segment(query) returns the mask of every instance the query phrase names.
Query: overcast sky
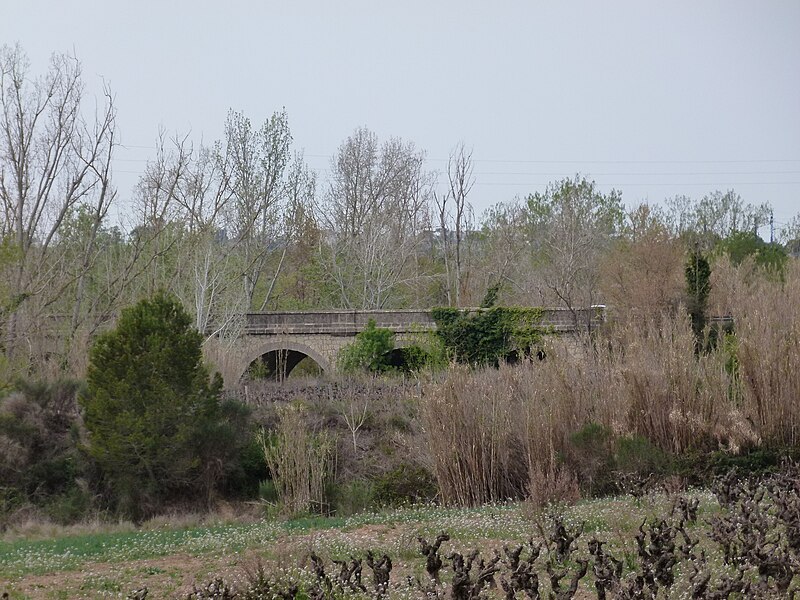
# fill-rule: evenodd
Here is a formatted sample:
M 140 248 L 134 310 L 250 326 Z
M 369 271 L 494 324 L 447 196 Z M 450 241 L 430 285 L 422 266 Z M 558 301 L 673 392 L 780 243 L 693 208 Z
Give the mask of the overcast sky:
M 43 73 L 51 52 L 72 52 L 82 61 L 89 91 L 97 93 L 104 78 L 116 95 L 123 148 L 118 151 L 115 173 L 122 198 L 126 198 L 153 151 L 159 125 L 209 142 L 220 137 L 228 108 L 242 110 L 256 123 L 285 106 L 295 142 L 325 182 L 330 155 L 356 127 L 367 126 L 381 137 L 400 136 L 426 150 L 431 170 L 441 170 L 451 147 L 461 140 L 474 149 L 476 184 L 471 199 L 478 213 L 491 204 L 543 189 L 548 181 L 579 172 L 596 180 L 603 190 L 617 187 L 628 205 L 682 194 L 699 197 L 715 189 L 734 189 L 749 203 L 771 202 L 779 226 L 800 211 L 800 1 L 630 2 L 415 1 L 228 1 L 0 0 L 0 44 L 19 42 L 32 60 L 34 73 Z

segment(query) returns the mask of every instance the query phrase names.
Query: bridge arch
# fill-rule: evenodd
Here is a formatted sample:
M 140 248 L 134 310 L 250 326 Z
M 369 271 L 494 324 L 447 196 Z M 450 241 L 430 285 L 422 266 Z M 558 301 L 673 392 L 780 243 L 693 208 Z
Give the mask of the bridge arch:
M 245 357 L 244 364 L 240 366 L 237 381 L 242 381 L 247 373 L 250 366 L 266 357 L 276 357 L 283 353 L 287 355 L 283 358 L 286 360 L 284 376 L 288 376 L 297 364 L 305 357 L 312 359 L 322 372 L 328 372 L 331 368 L 330 361 L 319 351 L 306 344 L 290 340 L 283 339 L 272 341 L 259 345 Z
M 392 368 L 404 373 L 413 373 L 423 368 L 428 362 L 430 358 L 430 349 L 419 334 L 414 333 L 405 335 L 401 334 L 395 337 L 394 347 L 385 353 L 384 357 Z

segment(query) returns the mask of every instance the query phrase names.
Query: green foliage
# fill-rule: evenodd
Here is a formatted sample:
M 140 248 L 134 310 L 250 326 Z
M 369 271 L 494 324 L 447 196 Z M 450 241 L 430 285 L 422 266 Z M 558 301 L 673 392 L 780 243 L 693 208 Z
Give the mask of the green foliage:
M 240 446 L 237 459 L 232 465 L 226 479 L 224 489 L 226 496 L 251 499 L 258 498 L 261 483 L 268 477 L 268 471 L 264 459 L 262 449 L 255 433 L 248 425 L 242 428 L 242 434 L 238 435 L 235 443 Z
M 619 192 L 613 191 L 608 194 L 602 194 L 597 188 L 596 184 L 583 177 L 577 176 L 572 179 L 567 178 L 550 184 L 545 192 L 531 194 L 527 199 L 527 208 L 534 223 L 549 223 L 559 212 L 573 212 L 588 222 L 595 223 L 610 234 L 619 229 L 624 219 L 624 208 Z
M 620 437 L 616 441 L 616 450 L 614 456 L 615 469 L 620 472 L 642 476 L 654 475 L 663 475 L 669 472 L 672 462 L 670 456 L 643 436 L 632 435 Z
M 399 358 L 398 362 L 401 369 L 405 372 L 413 372 L 421 370 L 430 362 L 431 358 L 427 352 L 418 346 L 407 346 L 409 347 L 398 348 L 396 352 Z
M 365 330 L 356 335 L 354 342 L 344 347 L 340 352 L 338 358 L 340 370 L 345 373 L 350 373 L 360 371 L 379 373 L 385 372 L 390 369 L 387 355 L 394 349 L 394 334 L 391 330 L 377 327 L 374 319 L 370 319 Z
M 265 479 L 260 482 L 258 488 L 258 496 L 260 500 L 270 503 L 277 503 L 279 499 L 277 490 L 274 481 L 270 479 Z
M 491 308 L 496 305 L 500 290 L 500 284 L 498 283 L 488 288 L 484 297 L 481 303 L 480 308 L 485 309 Z
M 446 363 L 445 353 L 438 338 L 424 334 L 419 334 L 410 346 L 395 349 L 395 334 L 389 329 L 377 327 L 374 320 L 370 319 L 365 330 L 356 335 L 355 340 L 340 350 L 338 358 L 339 370 L 344 373 L 364 372 L 375 373 L 401 372 L 406 373 L 416 372 L 427 367 L 437 367 Z
M 338 516 L 344 517 L 353 515 L 364 512 L 372 507 L 374 503 L 374 487 L 371 482 L 361 479 L 355 479 L 335 486 L 332 496 L 333 496 L 334 513 Z
M 677 473 L 687 478 L 690 483 L 697 485 L 709 485 L 715 476 L 727 474 L 731 469 L 736 469 L 741 475 L 762 475 L 772 473 L 778 470 L 784 460 L 797 462 L 800 458 L 800 448 L 784 448 L 760 447 L 758 448 L 748 448 L 738 453 L 722 450 L 703 453 L 699 452 L 686 454 L 675 458 L 673 470 Z
M 720 242 L 719 246 L 722 251 L 727 254 L 733 264 L 738 265 L 747 257 L 757 254 L 760 248 L 765 244 L 754 232 L 735 232 Z
M 388 371 L 407 374 L 414 373 L 427 369 L 437 369 L 444 368 L 448 361 L 445 349 L 440 339 L 432 333 L 421 334 L 409 345 L 395 349 L 386 355 L 386 359 L 388 366 Z
M 121 513 L 140 518 L 155 511 L 163 502 L 179 497 L 208 498 L 223 475 L 225 467 L 237 449 L 236 434 L 230 421 L 236 421 L 234 405 L 221 406 L 219 399 L 223 380 L 217 375 L 211 377 L 201 358 L 202 335 L 192 328 L 192 320 L 177 300 L 162 291 L 121 312 L 116 329 L 101 335 L 91 349 L 86 392 L 80 399 L 85 413 L 85 423 L 90 435 L 88 452 L 97 461 L 107 484 L 107 496 Z
M 245 376 L 247 380 L 254 381 L 268 379 L 272 373 L 267 363 L 262 360 L 255 360 L 249 366 Z
M 395 505 L 410 502 L 425 502 L 433 499 L 437 493 L 436 481 L 432 474 L 422 466 L 404 463 L 376 478 L 374 482 L 373 494 L 375 502 L 381 505 Z
M 692 322 L 692 329 L 699 340 L 702 335 L 706 324 L 706 316 L 708 297 L 710 290 L 710 278 L 711 270 L 708 260 L 699 250 L 695 250 L 688 257 L 685 268 L 685 275 L 687 288 L 688 308 Z
M 625 211 L 620 192 L 613 190 L 607 194 L 601 193 L 594 182 L 576 175 L 573 179 L 566 178 L 548 185 L 544 193 L 537 193 L 527 196 L 526 204 L 527 229 L 534 260 L 539 263 L 546 263 L 556 258 L 560 243 L 552 243 L 564 228 L 590 235 L 600 243 L 613 237 L 621 230 L 624 221 Z
M 529 355 L 541 341 L 546 331 L 541 325 L 543 309 L 528 307 L 496 307 L 469 312 L 447 307 L 439 307 L 432 310 L 432 315 L 437 325 L 437 334 L 452 357 L 459 362 L 476 365 L 497 365 L 501 361 Z
M 787 250 L 778 243 L 767 243 L 752 231 L 741 231 L 733 233 L 719 243 L 719 249 L 728 256 L 734 265 L 740 265 L 747 257 L 752 257 L 756 265 L 768 272 L 782 277 L 788 258 Z
M 635 435 L 615 437 L 611 430 L 599 423 L 589 422 L 570 436 L 570 443 L 565 458 L 571 470 L 577 474 L 582 487 L 587 495 L 602 495 L 618 491 L 617 483 L 619 474 L 632 475 L 643 477 L 653 475 L 662 476 L 670 472 L 672 465 L 671 458 L 664 452 L 643 436 Z
M 64 525 L 70 524 L 78 521 L 89 513 L 92 503 L 92 499 L 88 490 L 78 485 L 73 485 L 64 493 L 53 497 L 45 506 L 45 511 L 54 522 Z
M 612 432 L 601 424 L 594 422 L 589 422 L 570 436 L 570 440 L 565 459 L 570 468 L 577 476 L 583 490 L 589 496 L 611 492 L 614 483 L 613 474 L 614 467 L 613 454 L 613 437 Z

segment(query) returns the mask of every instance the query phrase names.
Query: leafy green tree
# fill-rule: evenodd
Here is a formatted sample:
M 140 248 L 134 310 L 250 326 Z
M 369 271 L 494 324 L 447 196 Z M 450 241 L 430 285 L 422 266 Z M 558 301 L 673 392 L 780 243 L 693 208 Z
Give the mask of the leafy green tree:
M 539 271 L 542 282 L 552 298 L 571 310 L 577 320 L 576 306 L 593 304 L 597 291 L 599 258 L 622 228 L 624 209 L 620 193 L 613 190 L 607 194 L 602 193 L 593 181 L 577 176 L 573 179 L 565 179 L 549 185 L 544 193 L 534 193 L 527 198 L 528 235 L 533 261 Z
M 88 451 L 102 471 L 111 500 L 120 512 L 138 518 L 153 512 L 166 501 L 204 498 L 211 493 L 220 473 L 220 468 L 208 466 L 226 462 L 229 444 L 222 448 L 212 440 L 230 439 L 229 426 L 219 399 L 223 381 L 218 374 L 212 378 L 203 362 L 201 350 L 202 335 L 192 328 L 192 319 L 177 300 L 162 291 L 122 312 L 116 329 L 101 335 L 91 349 L 86 392 L 81 398 L 87 428 L 90 434 Z
M 735 232 L 720 242 L 720 250 L 727 254 L 734 265 L 739 265 L 747 258 L 752 257 L 756 265 L 771 273 L 782 276 L 788 258 L 788 254 L 784 247 L 776 243 L 767 243 L 752 231 L 746 232 Z

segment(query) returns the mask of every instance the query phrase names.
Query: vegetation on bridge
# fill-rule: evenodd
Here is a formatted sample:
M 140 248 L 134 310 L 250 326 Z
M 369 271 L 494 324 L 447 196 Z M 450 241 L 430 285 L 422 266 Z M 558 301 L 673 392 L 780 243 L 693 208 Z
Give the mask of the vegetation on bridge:
M 532 307 L 489 307 L 468 312 L 448 307 L 440 307 L 432 309 L 432 314 L 437 326 L 435 335 L 441 339 L 449 356 L 459 362 L 474 365 L 497 365 L 501 362 L 530 356 L 537 351 L 549 329 L 542 326 L 543 309 Z

